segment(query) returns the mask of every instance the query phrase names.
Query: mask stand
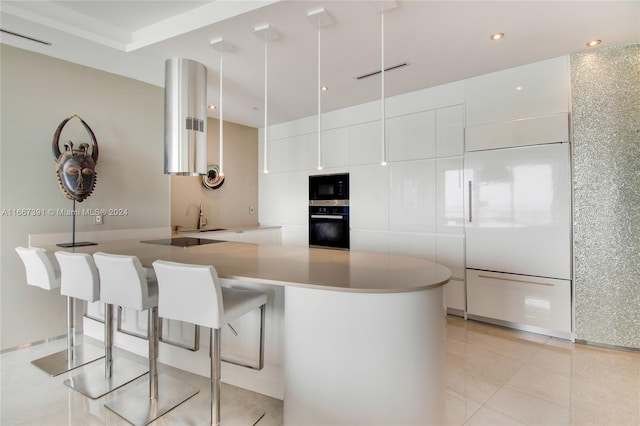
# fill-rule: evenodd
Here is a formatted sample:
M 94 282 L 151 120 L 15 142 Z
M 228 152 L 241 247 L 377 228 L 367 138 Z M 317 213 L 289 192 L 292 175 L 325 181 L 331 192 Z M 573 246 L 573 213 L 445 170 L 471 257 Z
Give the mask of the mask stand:
M 76 201 L 74 198 L 73 202 L 72 217 L 72 243 L 57 243 L 56 245 L 60 247 L 67 248 L 79 247 L 97 245 L 97 243 L 93 242 L 89 242 L 85 241 L 76 243 L 75 238 L 76 240 L 76 217 L 77 213 L 76 208 Z

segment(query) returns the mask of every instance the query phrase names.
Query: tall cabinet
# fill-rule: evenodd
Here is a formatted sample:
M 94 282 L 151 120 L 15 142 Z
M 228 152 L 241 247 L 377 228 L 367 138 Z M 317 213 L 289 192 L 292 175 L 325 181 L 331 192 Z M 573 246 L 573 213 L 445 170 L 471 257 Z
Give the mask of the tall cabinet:
M 467 303 L 467 315 L 472 318 L 564 338 L 571 338 L 571 245 L 571 173 L 569 131 L 569 58 L 558 58 L 474 78 L 467 81 L 466 99 L 467 117 L 465 154 L 464 158 Z

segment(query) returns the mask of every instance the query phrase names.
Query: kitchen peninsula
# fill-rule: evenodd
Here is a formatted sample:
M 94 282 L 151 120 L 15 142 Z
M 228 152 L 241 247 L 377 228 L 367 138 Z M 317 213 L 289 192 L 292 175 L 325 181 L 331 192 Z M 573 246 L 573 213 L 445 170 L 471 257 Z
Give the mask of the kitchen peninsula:
M 189 263 L 215 265 L 224 286 L 272 288 L 267 309 L 266 331 L 265 368 L 259 372 L 224 363 L 222 375 L 223 381 L 284 399 L 284 423 L 289 425 L 314 424 L 437 424 L 442 422 L 444 401 L 445 315 L 443 304 L 443 287 L 452 275 L 446 267 L 426 260 L 402 256 L 299 247 L 202 240 L 205 244 L 184 247 L 134 240 L 102 241 L 96 246 L 75 248 L 77 252 L 104 252 L 136 255 L 146 267 L 158 259 Z M 206 347 L 194 352 L 162 344 L 159 361 L 205 375 L 208 356 Z M 144 342 L 128 345 L 130 336 L 116 336 L 116 345 L 144 355 Z M 85 333 L 100 340 L 100 327 L 92 328 L 85 319 Z M 269 382 L 272 388 L 265 390 L 251 381 Z M 274 353 L 283 365 L 274 367 Z

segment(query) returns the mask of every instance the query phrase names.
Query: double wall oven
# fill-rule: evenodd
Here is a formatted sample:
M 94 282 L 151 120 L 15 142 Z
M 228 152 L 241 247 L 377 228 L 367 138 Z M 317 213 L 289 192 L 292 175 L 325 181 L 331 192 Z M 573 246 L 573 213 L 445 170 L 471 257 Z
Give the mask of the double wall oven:
M 349 174 L 317 175 L 309 176 L 309 246 L 314 247 L 344 249 L 348 250 L 350 246 L 349 207 Z

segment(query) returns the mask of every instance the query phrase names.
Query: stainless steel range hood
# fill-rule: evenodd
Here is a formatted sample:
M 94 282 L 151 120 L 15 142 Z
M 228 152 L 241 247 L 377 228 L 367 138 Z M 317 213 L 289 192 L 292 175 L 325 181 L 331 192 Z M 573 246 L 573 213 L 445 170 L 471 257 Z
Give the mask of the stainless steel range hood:
M 165 61 L 165 166 L 164 173 L 185 176 L 205 175 L 207 171 L 207 127 L 206 104 L 206 80 L 207 68 L 202 64 L 192 60 L 180 58 L 170 58 Z

